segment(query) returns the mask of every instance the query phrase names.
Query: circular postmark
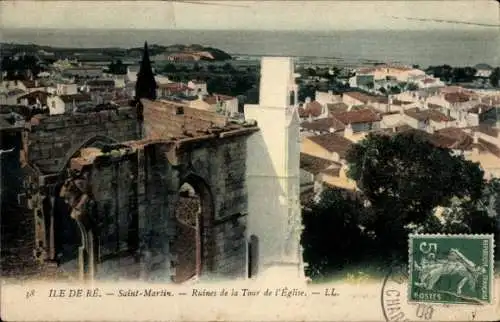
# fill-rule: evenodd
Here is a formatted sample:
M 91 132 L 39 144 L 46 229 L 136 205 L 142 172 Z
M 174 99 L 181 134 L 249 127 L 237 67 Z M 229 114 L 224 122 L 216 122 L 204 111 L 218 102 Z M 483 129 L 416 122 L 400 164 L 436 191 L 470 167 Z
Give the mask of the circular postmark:
M 397 264 L 390 267 L 389 272 L 384 279 L 381 292 L 381 303 L 384 319 L 388 321 L 458 321 L 490 320 L 495 314 L 495 310 L 490 306 L 439 303 L 421 302 L 409 301 L 409 274 L 408 265 Z
M 384 279 L 381 294 L 381 304 L 385 321 L 399 321 L 432 320 L 435 312 L 435 306 L 428 303 L 408 303 L 408 282 L 409 278 L 407 265 L 395 265 L 390 268 L 388 275 Z

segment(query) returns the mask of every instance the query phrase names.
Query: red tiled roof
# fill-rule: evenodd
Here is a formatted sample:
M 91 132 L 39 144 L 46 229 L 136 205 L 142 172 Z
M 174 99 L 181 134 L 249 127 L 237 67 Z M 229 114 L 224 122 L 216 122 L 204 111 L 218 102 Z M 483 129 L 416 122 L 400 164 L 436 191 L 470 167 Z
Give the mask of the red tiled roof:
M 428 106 L 429 109 L 440 109 L 444 108 L 442 106 L 437 104 L 429 103 Z
M 64 95 L 59 95 L 59 96 L 63 102 L 67 103 L 76 102 L 80 102 L 91 101 L 91 97 L 85 94 L 79 93 L 78 94 Z
M 443 114 L 438 111 L 430 109 L 423 109 L 421 110 L 417 108 L 411 108 L 413 109 L 409 109 L 405 110 L 405 114 L 409 116 L 420 121 L 433 120 L 431 121 L 438 122 L 445 122 L 454 121 L 454 119 Z
M 300 168 L 311 173 L 315 175 L 333 165 L 337 166 L 341 166 L 340 165 L 330 160 L 325 159 L 314 156 L 304 153 L 300 153 Z
M 478 143 L 482 149 L 482 150 L 490 153 L 500 158 L 500 148 L 496 145 L 483 139 L 479 138 L 478 141 Z
M 481 114 L 489 111 L 493 109 L 494 107 L 490 105 L 482 104 L 478 104 L 472 107 L 473 108 L 468 109 L 468 112 L 476 114 Z M 481 112 L 481 113 L 478 112 L 482 111 Z
M 92 86 L 101 86 L 114 87 L 115 85 L 115 84 L 114 80 L 96 79 L 98 80 L 91 80 L 87 82 L 87 85 Z
M 22 99 L 26 99 L 28 100 L 28 104 L 35 104 L 37 99 L 43 104 L 46 104 L 47 100 L 47 97 L 51 95 L 50 94 L 46 92 L 37 90 L 38 91 L 36 91 L 29 93 L 28 93 L 17 98 L 18 104 Z
M 332 153 L 335 152 L 339 154 L 340 158 L 344 158 L 347 152 L 353 144 L 353 142 L 341 136 L 334 133 L 330 133 L 326 134 L 308 137 L 306 138 Z
M 446 147 L 454 149 L 461 150 L 471 150 L 473 143 L 473 139 L 470 135 L 459 128 L 453 127 L 449 127 L 451 128 L 446 128 L 439 130 L 434 133 L 434 137 L 444 137 L 455 140 L 455 142 Z
M 217 98 L 221 101 L 227 101 L 235 99 L 235 97 L 227 95 L 221 94 L 213 93 L 213 96 Z
M 345 104 L 345 103 L 339 102 L 341 103 L 328 103 L 327 105 L 327 109 L 328 109 L 330 113 L 340 112 L 344 112 L 348 110 L 348 105 Z
M 482 133 L 492 137 L 498 137 L 499 133 L 500 135 L 500 130 L 491 126 L 482 124 L 482 125 L 477 126 L 472 128 L 474 130 Z
M 299 116 L 302 117 L 306 117 L 310 116 L 317 117 L 321 115 L 323 110 L 323 109 L 322 105 L 318 102 L 317 101 L 313 101 L 303 105 L 303 106 L 298 108 Z
M 234 97 L 225 95 L 217 94 L 212 94 L 214 95 L 207 96 L 203 98 L 203 101 L 211 105 L 215 105 L 216 104 L 220 101 L 226 101 L 235 99 Z
M 320 173 L 323 174 L 334 177 L 339 177 L 340 172 L 340 168 L 338 167 L 334 168 L 331 168 L 322 170 Z
M 371 123 L 376 122 L 381 120 L 380 116 L 371 109 L 364 109 L 362 110 L 350 111 L 332 114 L 332 118 L 334 118 L 340 122 L 345 125 L 349 124 L 364 123 Z
M 189 87 L 181 83 L 168 83 L 164 84 L 158 84 L 158 88 L 162 89 L 166 89 L 172 91 L 181 91 L 179 92 L 185 91 L 190 89 Z
M 453 93 L 448 93 L 444 95 L 445 100 L 449 102 L 450 103 L 459 103 L 468 102 L 470 99 L 470 95 L 467 94 L 462 92 L 457 92 Z
M 436 82 L 436 79 L 431 78 L 427 78 L 422 81 L 424 84 L 428 84 Z
M 410 101 L 405 101 L 396 99 L 394 99 L 392 103 L 394 105 L 406 105 L 414 103 Z
M 28 80 L 23 80 L 22 82 L 26 88 L 34 88 L 38 87 L 36 81 Z
M 463 135 L 468 134 L 461 129 L 462 128 L 452 127 L 448 127 L 436 131 L 435 133 L 446 136 L 451 137 L 459 137 Z
M 347 92 L 342 95 L 346 95 L 364 103 L 365 104 L 367 104 L 371 102 L 385 103 L 386 105 L 388 102 L 388 98 L 384 96 L 376 96 L 363 93 L 359 92 Z
M 300 126 L 305 129 L 313 131 L 329 132 L 332 127 L 335 131 L 340 131 L 345 129 L 345 125 L 333 118 L 329 117 L 330 118 L 324 118 L 316 120 L 302 122 Z

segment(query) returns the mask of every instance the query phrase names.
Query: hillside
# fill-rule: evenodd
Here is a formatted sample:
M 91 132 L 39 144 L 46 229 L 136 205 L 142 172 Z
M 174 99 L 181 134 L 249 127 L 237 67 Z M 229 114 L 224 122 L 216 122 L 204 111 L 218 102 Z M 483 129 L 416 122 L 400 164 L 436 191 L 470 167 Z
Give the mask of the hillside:
M 44 46 L 33 44 L 0 43 L 1 51 L 2 56 L 11 56 L 17 53 L 35 54 L 41 56 L 50 56 L 57 59 L 64 58 L 76 58 L 81 61 L 94 61 L 98 60 L 105 61 L 109 61 L 117 59 L 136 59 L 142 56 L 143 47 L 125 48 L 68 48 Z M 151 55 L 168 54 L 176 54 L 198 52 L 208 52 L 214 57 L 213 61 L 223 61 L 232 59 L 231 55 L 219 49 L 196 44 L 188 45 L 182 45 L 178 44 L 166 46 L 154 44 L 150 44 L 148 47 Z

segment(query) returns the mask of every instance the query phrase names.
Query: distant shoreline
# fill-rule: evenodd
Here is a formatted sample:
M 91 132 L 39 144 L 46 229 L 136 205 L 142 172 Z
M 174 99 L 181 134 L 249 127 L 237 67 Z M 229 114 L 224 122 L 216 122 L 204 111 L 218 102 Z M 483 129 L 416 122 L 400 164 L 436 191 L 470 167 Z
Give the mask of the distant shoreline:
M 452 66 L 463 67 L 484 63 L 494 66 L 500 66 L 500 55 L 498 55 L 498 36 L 495 30 L 480 28 L 425 30 L 337 30 L 333 31 L 321 30 L 275 30 L 218 30 L 174 29 L 68 29 L 46 28 L 42 29 L 26 28 L 8 28 L 2 30 L 2 43 L 25 45 L 45 44 L 39 46 L 60 49 L 74 49 L 79 51 L 94 50 L 120 50 L 141 47 L 146 40 L 151 44 L 162 46 L 174 44 L 198 44 L 219 49 L 233 56 L 257 57 L 268 56 L 284 56 L 316 61 L 320 60 L 345 65 L 369 65 L 375 63 L 399 63 L 407 65 L 432 66 L 448 64 Z

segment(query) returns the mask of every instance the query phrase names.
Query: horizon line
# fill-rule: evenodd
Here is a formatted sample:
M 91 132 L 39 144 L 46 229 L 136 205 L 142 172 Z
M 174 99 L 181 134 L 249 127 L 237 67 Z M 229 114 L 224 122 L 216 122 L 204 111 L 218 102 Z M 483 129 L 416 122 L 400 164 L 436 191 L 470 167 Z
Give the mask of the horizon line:
M 398 28 L 394 29 L 384 28 L 352 28 L 324 29 L 286 29 L 282 28 L 268 29 L 222 29 L 200 28 L 173 28 L 169 27 L 163 28 L 158 28 L 116 27 L 78 27 L 74 28 L 70 27 L 41 27 L 33 26 L 13 27 L 1 26 L 3 31 L 8 30 L 59 30 L 63 29 L 72 31 L 79 30 L 77 31 L 88 30 L 92 31 L 101 30 L 112 30 L 117 31 L 121 30 L 156 31 L 221 31 L 228 32 L 226 31 L 243 32 L 248 31 L 257 32 L 255 31 L 264 32 L 274 32 L 278 31 L 283 32 L 321 32 L 344 31 L 437 31 L 447 31 L 482 30 L 490 30 L 495 31 L 492 27 L 472 25 L 466 25 L 459 28 L 455 27 L 425 28 Z

